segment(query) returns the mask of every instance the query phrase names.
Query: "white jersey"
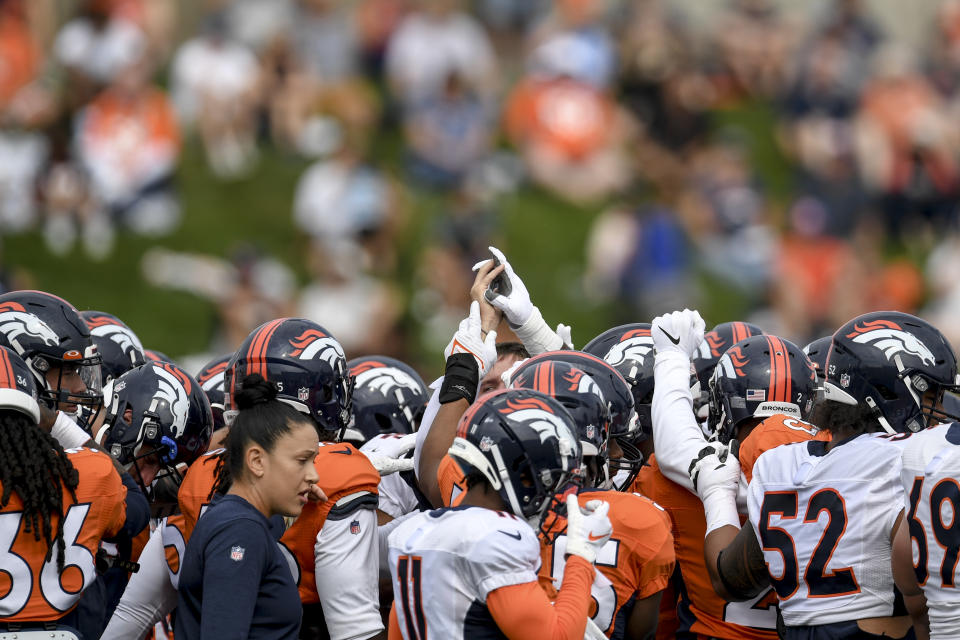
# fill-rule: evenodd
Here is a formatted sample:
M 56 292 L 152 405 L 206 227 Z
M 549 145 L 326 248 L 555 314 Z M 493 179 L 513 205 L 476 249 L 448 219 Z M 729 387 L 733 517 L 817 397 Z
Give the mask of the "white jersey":
M 957 525 L 957 517 L 960 507 L 960 424 L 954 423 L 930 429 L 914 434 L 904 441 L 901 477 L 907 500 L 907 517 L 914 556 L 914 568 L 927 600 L 932 640 L 960 638 L 960 595 L 957 588 L 960 578 L 957 571 L 960 548 L 960 529 Z
M 894 587 L 891 564 L 891 533 L 905 502 L 900 479 L 900 449 L 870 435 L 861 435 L 826 451 L 826 442 L 812 441 L 779 446 L 762 454 L 755 464 L 748 492 L 749 518 L 758 536 L 786 626 L 820 625 L 893 615 Z
M 492 591 L 507 586 L 535 582 L 540 564 L 540 545 L 532 528 L 524 521 L 510 514 L 479 507 L 456 507 L 423 512 L 407 519 L 389 537 L 389 555 L 398 621 L 404 640 L 415 640 L 426 637 L 427 628 L 431 637 L 455 640 L 497 636 L 497 628 L 486 606 L 487 595 Z
M 412 512 L 420 509 L 420 504 L 413 489 L 400 473 L 392 473 L 381 477 L 378 489 L 379 498 L 378 509 L 395 519 Z M 408 443 L 417 438 L 416 434 L 383 434 L 375 436 L 359 449 L 366 454 L 397 458 L 403 457 L 409 449 Z

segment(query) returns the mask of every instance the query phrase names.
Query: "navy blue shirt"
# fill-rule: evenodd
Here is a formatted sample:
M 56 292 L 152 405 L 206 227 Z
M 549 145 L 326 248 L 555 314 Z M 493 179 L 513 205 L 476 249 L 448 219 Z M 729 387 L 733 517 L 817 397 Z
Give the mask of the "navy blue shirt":
M 198 521 L 186 548 L 181 571 L 175 633 L 178 640 L 221 639 L 225 640 L 266 639 L 297 639 L 299 632 L 302 612 L 298 591 L 289 565 L 278 544 L 278 532 L 265 517 L 244 499 L 234 495 L 227 495 L 215 501 Z

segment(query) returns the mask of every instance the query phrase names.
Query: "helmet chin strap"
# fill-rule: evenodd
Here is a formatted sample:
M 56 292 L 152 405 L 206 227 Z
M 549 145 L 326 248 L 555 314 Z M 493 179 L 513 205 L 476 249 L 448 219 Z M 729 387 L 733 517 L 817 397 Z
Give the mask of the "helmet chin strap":
M 868 396 L 863 400 L 870 408 L 875 418 L 887 434 L 895 434 L 897 432 L 889 423 L 880 410 L 878 406 L 872 397 Z

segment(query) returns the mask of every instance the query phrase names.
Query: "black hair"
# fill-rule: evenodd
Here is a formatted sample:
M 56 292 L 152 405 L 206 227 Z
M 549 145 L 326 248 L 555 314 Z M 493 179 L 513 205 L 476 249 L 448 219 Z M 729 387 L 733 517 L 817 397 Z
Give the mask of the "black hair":
M 865 402 L 854 405 L 846 404 L 831 400 L 822 400 L 816 404 L 810 417 L 810 422 L 821 429 L 836 434 L 858 435 L 882 430 L 881 426 L 874 411 Z
M 492 486 L 486 476 L 480 471 L 476 469 L 472 469 L 469 473 L 466 474 L 463 481 L 468 491 L 487 484 L 488 490 L 492 490 Z
M 215 493 L 223 494 L 228 491 L 234 478 L 240 478 L 244 472 L 244 452 L 251 443 L 258 445 L 268 452 L 272 451 L 278 440 L 295 426 L 301 424 L 316 426 L 310 418 L 300 413 L 290 405 L 276 399 L 278 390 L 274 383 L 266 380 L 259 374 L 252 374 L 244 377 L 234 398 L 238 411 L 224 442 L 224 451 L 215 469 L 216 481 L 211 496 Z
M 75 491 L 79 482 L 79 475 L 59 443 L 52 436 L 41 430 L 27 415 L 12 409 L 0 409 L 0 483 L 3 489 L 0 499 L 0 508 L 7 506 L 14 491 L 22 501 L 24 533 L 33 533 L 36 540 L 46 542 L 48 548 L 46 558 L 48 562 L 56 543 L 58 572 L 63 570 L 65 559 L 65 543 L 63 537 L 64 511 L 64 487 L 68 491 L 72 501 L 76 502 Z M 54 527 L 52 515 L 56 515 L 56 529 Z
M 517 341 L 506 341 L 496 343 L 496 352 L 498 358 L 508 355 L 513 355 L 520 359 L 526 359 L 531 357 L 531 355 L 522 343 Z

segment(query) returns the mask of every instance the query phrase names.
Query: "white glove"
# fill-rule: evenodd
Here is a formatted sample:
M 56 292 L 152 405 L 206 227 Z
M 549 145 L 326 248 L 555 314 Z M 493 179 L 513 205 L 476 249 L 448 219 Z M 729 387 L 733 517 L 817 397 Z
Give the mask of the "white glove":
M 703 503 L 707 524 L 706 534 L 716 529 L 728 525 L 740 528 L 740 522 L 736 501 L 741 470 L 736 454 L 737 440 L 732 440 L 729 446 L 716 442 L 709 443 L 701 449 L 697 458 L 691 461 L 689 471 L 690 477 L 697 494 Z
M 412 470 L 414 467 L 414 460 L 411 458 L 396 458 L 388 456 L 376 455 L 367 455 L 368 458 L 381 477 L 395 473 Z
M 564 346 L 569 349 L 573 350 L 574 348 L 572 337 L 572 328 L 571 326 L 560 323 L 557 327 L 556 333 L 561 339 Z
M 576 494 L 569 494 L 566 499 L 567 511 L 567 536 L 566 553 L 580 556 L 591 563 L 595 562 L 597 553 L 606 543 L 612 534 L 612 526 L 607 515 L 609 508 L 609 503 L 598 500 L 590 500 L 581 511 Z
M 511 289 L 509 295 L 494 294 L 489 288 L 485 296 L 490 304 L 502 311 L 511 326 L 516 327 L 525 324 L 530 317 L 534 308 L 527 290 L 523 282 L 515 272 L 503 253 L 492 245 L 489 249 L 504 267 L 504 273 L 509 280 Z M 474 265 L 474 270 L 479 269 L 486 261 L 482 261 Z
M 679 352 L 689 358 L 693 356 L 704 337 L 705 324 L 699 313 L 694 310 L 685 309 L 656 317 L 652 322 L 651 332 L 656 353 Z
M 492 330 L 483 338 L 482 333 L 479 302 L 472 301 L 468 317 L 461 322 L 453 337 L 444 350 L 445 359 L 456 353 L 468 353 L 474 356 L 477 362 L 479 370 L 479 378 L 482 379 L 497 360 L 496 344 L 497 332 Z

